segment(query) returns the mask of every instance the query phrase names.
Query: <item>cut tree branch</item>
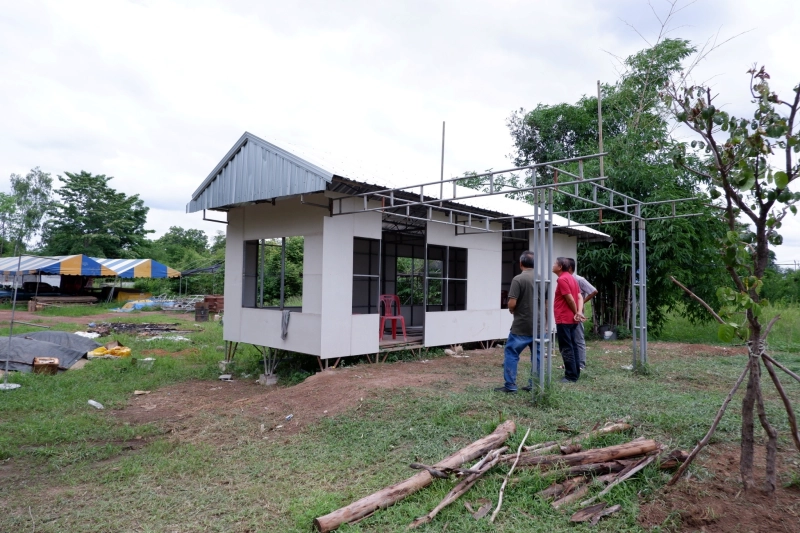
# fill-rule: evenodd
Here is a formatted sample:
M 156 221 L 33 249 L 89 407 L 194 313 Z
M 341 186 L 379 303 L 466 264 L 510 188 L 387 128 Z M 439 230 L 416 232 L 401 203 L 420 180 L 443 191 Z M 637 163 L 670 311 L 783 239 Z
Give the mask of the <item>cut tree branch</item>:
M 796 374 L 774 359 L 765 353 L 762 353 L 761 356 L 765 361 L 768 361 L 782 370 L 799 382 L 800 382 L 800 375 Z
M 800 452 L 800 435 L 798 432 L 798 427 L 796 417 L 791 403 L 775 371 L 773 366 L 769 360 L 764 357 L 764 363 L 771 378 L 782 399 L 787 414 L 792 436 L 796 449 Z
M 677 285 L 682 289 L 692 298 L 698 302 L 706 308 L 719 323 L 724 323 L 721 317 L 702 299 L 695 294 L 689 289 L 677 280 L 672 276 L 670 276 L 671 281 Z
M 522 450 L 525 442 L 530 433 L 530 429 L 529 427 L 520 445 L 517 450 L 516 459 L 508 473 L 505 478 L 501 486 L 499 493 L 498 503 L 490 519 L 490 522 L 493 523 L 502 506 L 503 497 L 505 488 L 509 479 L 517 465 Z
M 750 369 L 750 365 L 748 364 L 738 379 L 721 406 L 709 430 L 705 436 L 695 447 L 667 484 L 672 485 L 680 478 L 696 456 L 709 441 L 722 417 L 728 405 Z

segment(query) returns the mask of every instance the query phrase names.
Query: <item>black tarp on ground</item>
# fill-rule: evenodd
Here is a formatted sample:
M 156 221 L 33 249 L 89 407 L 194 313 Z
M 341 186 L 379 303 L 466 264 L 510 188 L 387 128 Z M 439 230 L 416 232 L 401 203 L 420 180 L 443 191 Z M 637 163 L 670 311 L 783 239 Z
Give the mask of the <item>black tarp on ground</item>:
M 22 334 L 9 338 L 0 338 L 0 369 L 5 369 L 6 359 L 9 358 L 9 370 L 25 372 L 31 372 L 33 368 L 33 359 L 37 357 L 57 357 L 59 361 L 59 370 L 69 369 L 75 362 L 85 356 L 87 352 L 101 346 L 90 339 L 78 336 L 71 333 L 52 331 L 43 331 Z

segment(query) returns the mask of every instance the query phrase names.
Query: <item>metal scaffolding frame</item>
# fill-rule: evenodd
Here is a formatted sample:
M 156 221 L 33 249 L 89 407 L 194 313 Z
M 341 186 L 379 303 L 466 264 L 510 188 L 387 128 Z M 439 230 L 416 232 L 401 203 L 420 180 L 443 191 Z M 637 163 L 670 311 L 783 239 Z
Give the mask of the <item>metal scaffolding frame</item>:
M 703 213 L 678 213 L 678 209 L 691 204 L 697 198 L 687 198 L 649 202 L 641 201 L 605 186 L 606 176 L 602 175 L 602 159 L 606 153 L 600 153 L 467 176 L 445 179 L 401 187 L 377 189 L 331 200 L 329 208 L 331 216 L 381 211 L 385 216 L 450 225 L 454 227 L 456 235 L 523 231 L 532 231 L 534 257 L 548 259 L 535 261 L 535 291 L 539 298 L 534 310 L 533 323 L 535 352 L 542 355 L 533 360 L 531 376 L 534 397 L 550 385 L 552 376 L 553 335 L 549 333 L 548 317 L 552 315 L 552 299 L 548 297 L 551 283 L 550 268 L 553 262 L 553 230 L 631 222 L 631 306 L 632 360 L 634 367 L 647 364 L 647 290 L 646 221 L 698 216 Z M 531 212 L 521 215 L 499 214 L 486 207 L 475 207 L 459 202 L 499 195 L 525 195 L 532 208 Z M 499 175 L 530 172 L 531 185 L 519 187 L 506 185 L 498 180 Z M 553 198 L 556 193 L 589 206 L 553 212 Z M 671 206 L 671 213 L 665 216 L 645 217 L 643 209 L 656 206 Z M 585 177 L 585 161 L 600 159 L 600 177 Z M 573 215 L 591 211 L 599 212 L 598 222 L 580 223 L 572 221 Z M 459 188 L 459 182 L 485 177 L 485 190 Z M 545 169 L 553 173 L 553 182 L 540 184 L 537 175 L 538 169 Z M 621 220 L 602 221 L 603 211 L 616 213 L 627 218 Z M 364 200 L 356 207 L 348 209 L 343 200 L 359 196 Z M 566 216 L 566 225 L 554 226 L 553 215 Z M 442 198 L 445 184 L 452 184 L 452 197 Z M 560 167 L 565 164 L 578 164 L 577 174 Z M 445 221 L 433 216 L 434 212 L 444 213 Z M 560 174 L 568 177 L 567 181 L 559 181 Z M 429 195 L 439 191 L 439 197 Z

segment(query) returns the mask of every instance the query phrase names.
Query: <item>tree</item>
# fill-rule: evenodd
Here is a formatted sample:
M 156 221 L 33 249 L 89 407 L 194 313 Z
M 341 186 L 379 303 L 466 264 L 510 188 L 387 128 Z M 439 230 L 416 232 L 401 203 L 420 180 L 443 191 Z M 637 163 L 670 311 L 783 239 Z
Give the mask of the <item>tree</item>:
M 624 63 L 625 71 L 617 84 L 602 86 L 603 125 L 606 186 L 641 201 L 650 202 L 699 196 L 703 179 L 672 164 L 670 130 L 667 109 L 659 97 L 659 90 L 673 73 L 680 71 L 682 61 L 695 50 L 688 41 L 677 39 L 663 39 L 653 46 L 627 58 Z M 704 214 L 700 217 L 648 222 L 647 231 L 648 327 L 656 332 L 664 322 L 669 310 L 678 303 L 687 304 L 690 318 L 699 319 L 706 317 L 700 306 L 687 298 L 669 282 L 669 274 L 678 275 L 697 271 L 697 264 L 703 265 L 702 273 L 695 276 L 693 288 L 706 297 L 705 287 L 718 285 L 707 278 L 718 276 L 716 268 L 707 268 L 718 263 L 714 238 L 724 233 L 724 229 L 708 208 L 699 200 L 692 211 Z M 539 105 L 531 111 L 519 110 L 511 115 L 507 123 L 515 145 L 514 164 L 521 166 L 598 153 L 598 102 L 596 97 L 584 97 L 575 104 Z M 607 210 L 600 215 L 595 211 L 573 214 L 573 220 L 584 223 L 598 222 L 602 216 L 603 226 L 595 226 L 613 238 L 613 244 L 581 244 L 578 250 L 579 269 L 600 291 L 593 303 L 595 326 L 602 324 L 624 325 L 629 323 L 631 283 L 631 224 L 617 223 L 626 217 Z M 572 198 L 556 195 L 556 210 L 577 209 L 589 207 Z M 644 209 L 645 218 L 670 215 L 666 205 Z M 552 169 L 542 168 L 536 177 L 538 184 L 553 183 Z M 532 184 L 532 175 L 512 177 L 506 182 L 513 185 Z M 599 175 L 599 161 L 586 162 L 586 171 Z
M 63 185 L 57 192 L 61 202 L 56 203 L 52 216 L 45 226 L 46 252 L 53 255 L 83 254 L 110 258 L 135 256 L 136 248 L 145 243 L 146 235 L 153 232 L 144 228 L 149 208 L 145 207 L 138 195 L 128 196 L 110 187 L 108 183 L 114 178 L 82 171 L 78 174 L 65 173 L 66 177 L 58 176 Z
M 13 216 L 15 212 L 15 200 L 13 196 L 5 193 L 0 193 L 0 256 L 8 252 L 7 245 L 9 242 L 8 236 Z
M 204 231 L 196 229 L 186 229 L 172 225 L 165 234 L 154 242 L 154 246 L 162 251 L 167 264 L 173 267 L 182 269 L 202 259 L 206 259 L 208 252 L 208 238 Z
M 26 175 L 11 174 L 10 179 L 14 204 L 13 210 L 9 214 L 9 234 L 17 249 L 21 250 L 26 247 L 34 236 L 42 230 L 43 221 L 52 207 L 52 179 L 49 174 L 41 171 L 37 166 Z
M 753 466 L 754 446 L 754 411 L 767 435 L 765 491 L 772 492 L 776 489 L 776 466 L 777 432 L 770 422 L 765 409 L 761 385 L 762 363 L 783 402 L 795 447 L 800 451 L 800 437 L 793 408 L 774 367 L 788 370 L 766 353 L 766 340 L 778 314 L 765 325 L 762 321 L 767 303 L 761 295 L 764 277 L 770 264 L 770 246 L 779 246 L 783 240 L 779 232 L 783 220 L 789 213 L 796 214 L 800 193 L 793 193 L 789 187 L 800 175 L 800 129 L 797 124 L 800 107 L 800 84 L 794 87 L 794 94 L 787 102 L 770 89 L 767 70 L 754 68 L 750 70 L 750 95 L 755 108 L 751 117 L 737 117 L 716 107 L 717 98 L 708 86 L 687 84 L 685 76 L 676 76 L 661 94 L 677 119 L 696 135 L 698 139 L 677 146 L 673 157 L 676 167 L 689 171 L 710 184 L 710 197 L 718 203 L 728 231 L 720 243 L 720 253 L 733 286 L 721 286 L 716 292 L 721 306 L 717 312 L 706 304 L 707 308 L 719 323 L 719 338 L 727 342 L 739 337 L 747 342 L 749 355 L 747 364 L 719 412 L 708 433 L 692 453 L 691 458 L 708 442 L 733 395 L 747 376 L 747 385 L 742 405 L 740 473 L 745 490 L 754 490 Z M 685 465 L 672 480 L 677 480 Z M 700 157 L 691 157 L 699 151 Z

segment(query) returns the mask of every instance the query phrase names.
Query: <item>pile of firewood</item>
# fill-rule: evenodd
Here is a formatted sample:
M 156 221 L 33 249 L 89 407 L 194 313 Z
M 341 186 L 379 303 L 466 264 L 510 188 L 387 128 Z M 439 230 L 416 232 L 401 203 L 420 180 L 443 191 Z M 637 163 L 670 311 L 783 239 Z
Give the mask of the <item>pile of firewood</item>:
M 595 525 L 601 518 L 620 510 L 618 505 L 608 507 L 606 503 L 592 504 L 615 486 L 625 481 L 653 462 L 663 470 L 676 469 L 687 457 L 687 453 L 677 450 L 666 454 L 664 446 L 655 441 L 641 437 L 626 443 L 602 448 L 582 450 L 581 442 L 592 437 L 628 431 L 632 428 L 625 422 L 615 422 L 562 442 L 554 441 L 525 446 L 530 429 L 515 453 L 509 453 L 504 443 L 516 428 L 512 420 L 502 424 L 491 434 L 473 443 L 433 466 L 412 463 L 410 467 L 421 471 L 407 480 L 386 488 L 349 505 L 314 520 L 314 527 L 322 533 L 333 531 L 341 525 L 358 521 L 401 500 L 431 483 L 433 479 L 455 477 L 459 481 L 443 500 L 428 514 L 415 520 L 409 526 L 409 530 L 431 521 L 441 510 L 464 494 L 486 473 L 499 464 L 505 463 L 512 465 L 502 485 L 496 506 L 485 505 L 473 516 L 482 517 L 494 506 L 490 521 L 494 521 L 502 506 L 503 495 L 510 477 L 516 469 L 535 468 L 553 473 L 556 482 L 536 495 L 552 501 L 552 507 L 558 508 L 579 502 L 579 510 L 572 515 L 571 521 L 578 522 L 588 521 Z M 591 497 L 582 501 L 593 487 L 604 486 L 603 490 Z M 470 468 L 461 468 L 464 464 L 476 459 L 480 460 Z

